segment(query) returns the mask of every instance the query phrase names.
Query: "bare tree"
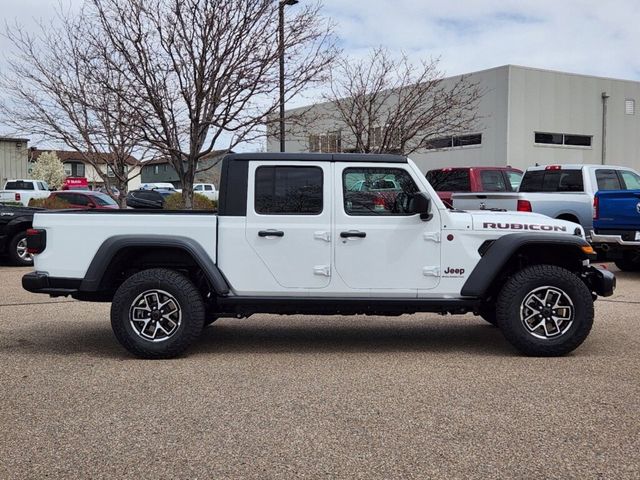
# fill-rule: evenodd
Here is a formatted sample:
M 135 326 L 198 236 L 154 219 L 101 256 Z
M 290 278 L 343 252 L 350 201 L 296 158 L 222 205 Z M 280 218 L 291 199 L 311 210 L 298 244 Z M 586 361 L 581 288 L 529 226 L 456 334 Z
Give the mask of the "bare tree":
M 441 136 L 472 131 L 477 125 L 478 117 L 477 106 L 483 92 L 479 85 L 464 75 L 452 82 L 443 82 L 444 75 L 438 68 L 438 60 L 423 61 L 417 65 L 411 63 L 405 54 L 396 60 L 386 49 L 379 48 L 372 51 L 369 58 L 359 61 L 345 57 L 338 60 L 332 72 L 330 91 L 323 98 L 331 104 L 324 109 L 330 111 L 327 115 L 336 128 L 342 127 L 347 131 L 340 136 L 342 150 L 366 153 L 401 153 L 407 155 L 430 146 L 433 139 Z
M 270 121 L 278 106 L 278 43 L 277 38 L 278 0 L 90 0 L 91 12 L 101 23 L 90 40 L 93 45 L 103 49 L 103 57 L 112 69 L 128 80 L 126 88 L 111 88 L 125 102 L 138 108 L 144 141 L 161 156 L 168 159 L 180 176 L 186 208 L 192 205 L 192 186 L 200 159 L 223 144 L 226 149 L 232 149 L 241 142 L 254 140 L 257 135 L 264 135 L 263 126 Z M 320 4 L 288 8 L 284 39 L 287 65 L 286 90 L 288 99 L 298 94 L 307 86 L 322 79 L 335 54 L 330 24 L 320 16 Z
M 78 152 L 84 161 L 92 165 L 104 183 L 108 193 L 124 207 L 128 181 L 133 177 L 130 169 L 134 163 L 133 153 L 140 142 L 138 124 L 139 113 L 135 106 L 135 97 L 126 103 L 112 90 L 127 88 L 122 72 L 111 70 L 99 53 L 86 39 L 97 24 L 84 15 L 70 16 L 60 12 L 58 26 L 40 25 L 38 35 L 31 35 L 18 26 L 6 29 L 6 35 L 15 48 L 16 53 L 9 60 L 9 68 L 0 78 L 0 86 L 6 94 L 7 100 L 0 106 L 3 122 L 19 130 L 28 132 L 62 144 Z M 119 188 L 119 195 L 113 194 L 111 186 Z

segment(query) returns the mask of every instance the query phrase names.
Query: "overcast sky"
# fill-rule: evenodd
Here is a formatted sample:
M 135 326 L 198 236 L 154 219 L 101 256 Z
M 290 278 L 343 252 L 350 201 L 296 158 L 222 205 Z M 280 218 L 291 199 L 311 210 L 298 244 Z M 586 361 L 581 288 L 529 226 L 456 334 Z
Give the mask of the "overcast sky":
M 640 0 L 599 1 L 585 0 L 451 0 L 447 1 L 425 0 L 324 0 L 325 13 L 336 22 L 336 32 L 346 53 L 364 56 L 370 48 L 382 45 L 394 51 L 404 51 L 414 58 L 440 57 L 442 70 L 451 75 L 484 69 L 506 64 L 512 64 L 634 80 L 640 80 Z M 0 0 L 0 17 L 11 24 L 15 20 L 32 29 L 35 19 L 54 22 L 57 0 Z M 6 55 L 8 48 L 7 39 L 0 37 L 0 53 Z M 62 0 L 64 5 L 78 8 L 83 0 Z

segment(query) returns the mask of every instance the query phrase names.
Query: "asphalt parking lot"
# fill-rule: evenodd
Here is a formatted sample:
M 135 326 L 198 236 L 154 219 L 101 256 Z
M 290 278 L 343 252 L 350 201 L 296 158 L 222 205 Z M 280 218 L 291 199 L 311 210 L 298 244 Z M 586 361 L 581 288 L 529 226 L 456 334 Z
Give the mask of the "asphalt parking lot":
M 617 295 L 597 303 L 595 327 L 584 345 L 568 357 L 547 359 L 519 357 L 502 337 L 499 330 L 472 316 L 449 317 L 427 314 L 398 317 L 295 317 L 257 316 L 243 320 L 224 319 L 209 327 L 187 357 L 168 361 L 143 361 L 132 358 L 117 344 L 110 330 L 108 304 L 90 304 L 29 294 L 21 289 L 20 278 L 28 269 L 0 266 L 0 478 L 331 478 L 640 478 L 640 274 L 619 274 Z

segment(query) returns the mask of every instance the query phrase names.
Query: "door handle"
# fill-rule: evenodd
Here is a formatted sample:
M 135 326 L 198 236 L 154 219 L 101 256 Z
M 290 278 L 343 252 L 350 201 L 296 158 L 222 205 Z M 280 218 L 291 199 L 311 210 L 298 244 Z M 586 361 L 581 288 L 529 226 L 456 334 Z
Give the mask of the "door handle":
M 340 235 L 341 238 L 349 238 L 353 237 L 360 238 L 365 238 L 366 236 L 366 232 L 354 231 L 348 231 L 346 232 L 341 232 Z
M 261 237 L 281 237 L 285 236 L 283 231 L 273 230 L 262 230 L 258 232 L 258 236 Z

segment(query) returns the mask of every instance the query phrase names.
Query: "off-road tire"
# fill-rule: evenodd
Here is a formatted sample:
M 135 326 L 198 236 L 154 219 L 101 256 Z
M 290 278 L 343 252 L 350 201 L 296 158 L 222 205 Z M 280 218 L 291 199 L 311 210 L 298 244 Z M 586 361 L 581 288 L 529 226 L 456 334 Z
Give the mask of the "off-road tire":
M 623 258 L 614 261 L 615 265 L 621 270 L 627 272 L 636 272 L 640 271 L 640 258 L 636 255 L 632 255 L 626 254 Z
M 587 337 L 593 325 L 594 311 L 593 301 L 591 293 L 579 277 L 564 268 L 552 265 L 536 265 L 525 268 L 514 275 L 506 282 L 498 296 L 496 308 L 498 325 L 508 341 L 521 352 L 527 355 L 545 357 L 560 356 L 568 353 L 580 346 Z M 573 321 L 565 332 L 556 337 L 540 339 L 535 336 L 527 329 L 521 316 L 522 305 L 526 297 L 537 289 L 547 286 L 559 289 L 568 296 L 573 305 Z
M 119 287 L 114 296 L 111 309 L 111 322 L 113 331 L 117 339 L 125 349 L 137 357 L 151 359 L 172 358 L 181 354 L 191 346 L 201 333 L 204 322 L 205 309 L 201 294 L 192 282 L 182 274 L 173 270 L 156 268 L 140 271 L 130 277 Z M 156 342 L 144 338 L 135 331 L 129 316 L 134 302 L 142 293 L 155 290 L 165 292 L 174 297 L 181 315 L 181 322 L 173 334 L 164 340 Z
M 25 257 L 21 257 L 20 253 L 18 248 L 22 241 L 26 241 L 27 236 L 26 231 L 22 231 L 13 236 L 9 243 L 9 248 L 8 253 L 11 261 L 14 265 L 23 266 L 33 266 L 33 259 L 31 256 Z M 22 245 L 23 249 L 27 245 Z

